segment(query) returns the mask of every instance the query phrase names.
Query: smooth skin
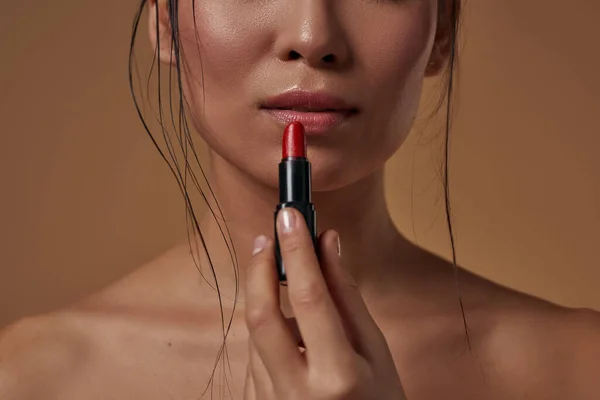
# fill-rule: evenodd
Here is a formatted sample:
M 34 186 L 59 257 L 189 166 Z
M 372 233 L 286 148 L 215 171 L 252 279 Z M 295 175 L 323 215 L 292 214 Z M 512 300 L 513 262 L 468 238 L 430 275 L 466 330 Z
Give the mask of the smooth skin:
M 449 19 L 437 0 L 196 0 L 180 0 L 178 28 L 185 61 L 182 73 L 190 123 L 207 143 L 210 157 L 202 160 L 231 234 L 229 245 L 234 245 L 240 273 L 237 280 L 217 220 L 208 212 L 198 218 L 219 285 L 220 301 L 206 254 L 200 252 L 198 272 L 187 241 L 104 289 L 54 313 L 22 319 L 0 332 L 0 400 L 73 400 L 243 398 L 245 389 L 249 398 L 336 398 L 342 395 L 378 398 L 405 394 L 408 400 L 566 400 L 597 400 L 600 396 L 600 319 L 596 311 L 565 308 L 501 286 L 459 268 L 458 277 L 469 327 L 470 350 L 460 310 L 453 265 L 412 243 L 398 231 L 387 208 L 384 181 L 384 165 L 406 140 L 417 112 L 424 80 L 440 76 L 449 56 Z M 277 200 L 277 168 L 281 155 L 281 126 L 259 109 L 261 101 L 293 88 L 334 93 L 360 109 L 356 116 L 324 135 L 308 137 L 315 203 L 323 248 L 318 264 L 299 231 L 288 236 L 287 261 L 297 266 L 290 271 L 290 287 L 280 292 L 284 316 L 297 318 L 297 326 L 286 321 L 291 337 L 305 340 L 306 352 L 290 342 L 275 304 L 276 287 L 268 247 L 252 257 L 254 240 L 260 235 L 273 236 L 273 214 Z M 149 36 L 152 47 L 159 47 L 162 65 L 173 66 L 169 17 L 166 0 L 149 0 Z M 334 233 L 341 239 L 342 257 L 335 262 Z M 219 353 L 230 318 L 225 350 Z M 352 276 L 356 284 L 349 284 L 342 270 Z M 278 354 L 270 346 L 286 346 Z

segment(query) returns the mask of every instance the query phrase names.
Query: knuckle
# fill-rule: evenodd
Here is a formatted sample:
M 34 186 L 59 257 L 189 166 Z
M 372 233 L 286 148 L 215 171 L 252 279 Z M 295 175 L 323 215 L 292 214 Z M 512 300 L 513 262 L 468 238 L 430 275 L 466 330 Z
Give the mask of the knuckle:
M 326 290 L 324 286 L 318 282 L 313 280 L 305 283 L 298 287 L 290 288 L 289 295 L 296 305 L 307 307 L 310 307 L 323 302 L 326 297 Z
M 359 291 L 359 287 L 356 281 L 350 272 L 342 268 L 342 279 L 345 284 L 351 289 Z
M 280 249 L 282 253 L 288 254 L 292 254 L 300 252 L 303 247 L 303 243 L 302 238 L 298 235 L 286 235 L 280 239 Z
M 339 369 L 336 373 L 332 373 L 328 374 L 322 390 L 323 397 L 329 399 L 342 399 L 355 398 L 355 396 L 360 390 L 360 376 L 357 369 L 347 365 L 343 369 Z
M 250 260 L 246 268 L 246 273 L 249 275 L 254 273 L 263 261 L 262 262 L 261 253 L 257 255 L 253 256 Z
M 250 333 L 256 332 L 269 324 L 272 320 L 273 314 L 272 310 L 268 307 L 254 307 L 250 308 L 246 308 L 245 317 L 247 327 Z

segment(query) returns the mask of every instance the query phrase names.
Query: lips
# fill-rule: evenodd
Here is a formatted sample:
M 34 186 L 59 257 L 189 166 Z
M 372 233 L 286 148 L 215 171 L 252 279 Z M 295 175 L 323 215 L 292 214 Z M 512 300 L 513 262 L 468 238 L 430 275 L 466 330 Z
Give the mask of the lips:
M 334 112 L 347 111 L 345 110 L 341 110 L 330 108 L 320 109 L 316 108 L 300 107 L 276 107 L 270 109 L 279 110 L 287 110 L 299 112 Z
M 277 121 L 281 124 L 286 125 L 295 121 L 301 122 L 305 127 L 307 133 L 325 133 L 354 115 L 358 113 L 358 108 L 350 104 L 343 99 L 330 93 L 324 92 L 290 91 L 268 99 L 261 105 L 261 109 L 266 112 Z

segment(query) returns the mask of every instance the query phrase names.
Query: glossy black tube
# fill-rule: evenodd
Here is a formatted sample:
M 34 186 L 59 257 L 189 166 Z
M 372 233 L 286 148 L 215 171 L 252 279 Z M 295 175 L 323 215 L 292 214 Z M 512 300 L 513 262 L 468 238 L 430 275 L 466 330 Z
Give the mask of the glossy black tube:
M 313 245 L 316 251 L 316 215 L 314 207 L 311 197 L 311 166 L 307 159 L 303 157 L 297 158 L 291 157 L 282 160 L 279 166 L 279 193 L 280 201 L 275 210 L 275 221 L 280 210 L 287 207 L 292 207 L 298 210 L 303 215 L 310 233 L 313 239 Z M 281 257 L 279 241 L 275 222 L 276 257 L 276 266 L 280 282 L 287 282 L 287 276 L 284 264 Z

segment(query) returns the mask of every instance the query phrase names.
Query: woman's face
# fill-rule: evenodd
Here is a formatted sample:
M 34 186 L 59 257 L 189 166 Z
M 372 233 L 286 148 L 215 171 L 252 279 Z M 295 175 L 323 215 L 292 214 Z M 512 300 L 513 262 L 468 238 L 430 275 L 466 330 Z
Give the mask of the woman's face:
M 281 158 L 281 141 L 284 125 L 262 107 L 269 98 L 293 90 L 323 92 L 342 99 L 356 110 L 339 123 L 323 132 L 308 135 L 309 156 L 313 170 L 313 184 L 316 191 L 335 189 L 352 183 L 381 168 L 405 140 L 417 110 L 423 81 L 435 41 L 438 9 L 436 0 L 195 0 L 179 0 L 180 40 L 183 58 L 182 78 L 192 121 L 214 152 L 238 169 L 264 184 L 277 187 L 277 164 Z M 170 60 L 170 38 L 165 37 L 161 43 L 162 61 Z

